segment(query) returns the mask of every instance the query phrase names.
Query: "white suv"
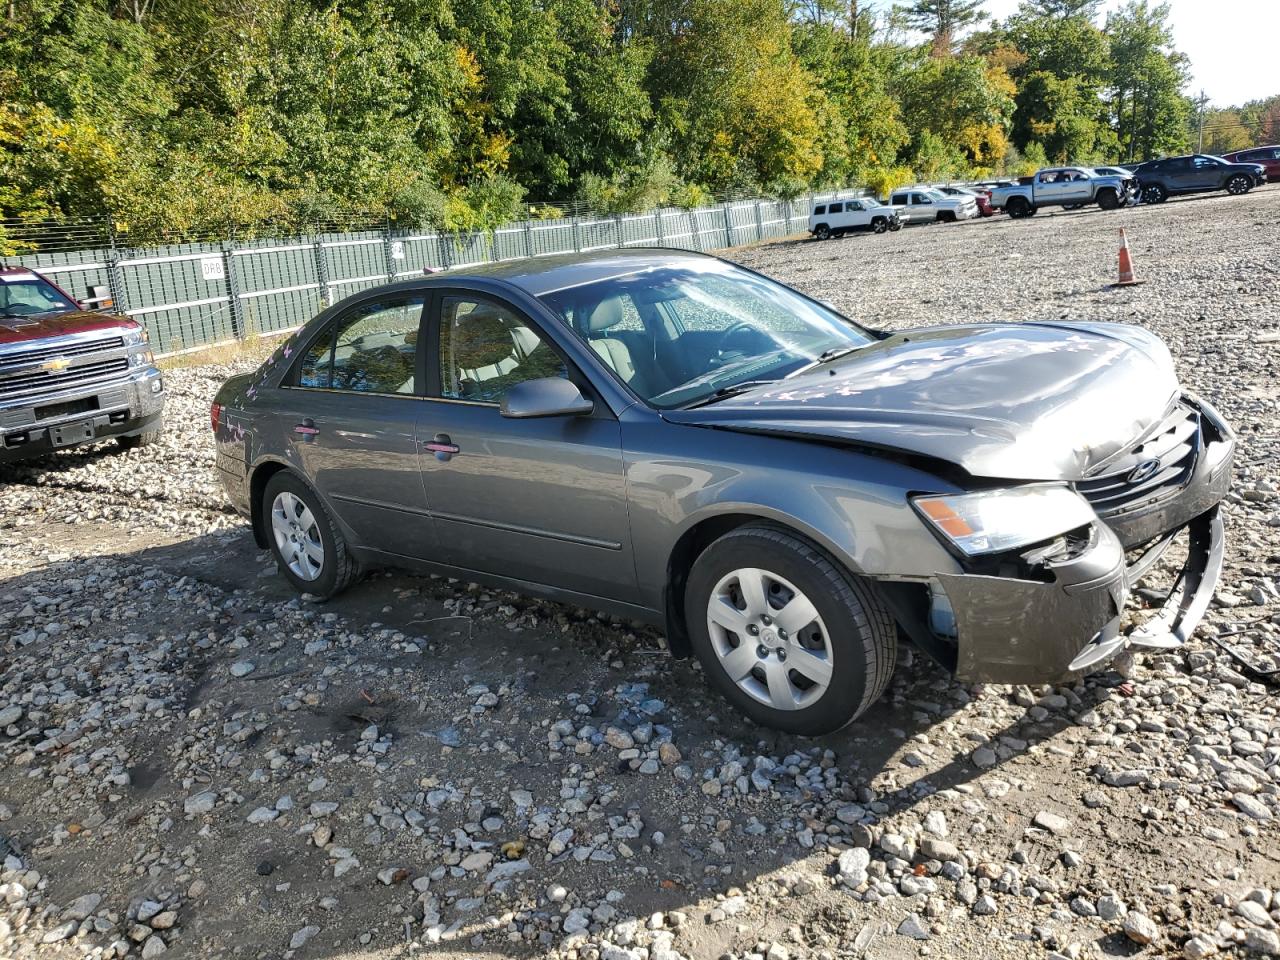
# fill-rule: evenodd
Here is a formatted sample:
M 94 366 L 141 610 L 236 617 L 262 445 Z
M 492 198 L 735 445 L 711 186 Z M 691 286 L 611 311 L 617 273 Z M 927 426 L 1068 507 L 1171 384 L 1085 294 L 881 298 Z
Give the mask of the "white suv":
M 897 189 L 891 194 L 890 203 L 903 223 L 937 222 L 951 222 L 973 218 L 980 214 L 975 197 L 969 196 L 948 196 L 932 188 L 924 187 Z
M 870 230 L 876 233 L 900 229 L 901 224 L 894 210 L 871 197 L 829 201 L 815 204 L 809 219 L 809 231 L 817 240 L 824 240 L 858 230 Z

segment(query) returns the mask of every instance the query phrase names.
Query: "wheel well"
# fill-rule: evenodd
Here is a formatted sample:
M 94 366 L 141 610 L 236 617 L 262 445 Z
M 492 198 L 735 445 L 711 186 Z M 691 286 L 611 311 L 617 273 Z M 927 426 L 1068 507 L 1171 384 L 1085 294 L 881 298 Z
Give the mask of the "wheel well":
M 262 500 L 266 485 L 274 475 L 288 468 L 284 464 L 269 461 L 261 465 L 253 471 L 250 480 L 250 500 L 251 522 L 255 540 L 260 548 L 267 549 L 270 545 L 266 533 L 262 507 Z
M 687 658 L 691 652 L 690 640 L 684 614 L 685 592 L 689 573 L 698 556 L 717 539 L 735 529 L 748 524 L 771 527 L 803 540 L 839 566 L 844 567 L 828 550 L 798 530 L 771 519 L 751 514 L 732 513 L 711 517 L 694 525 L 679 538 L 672 550 L 667 563 L 667 585 L 664 598 L 667 642 L 672 655 L 679 659 Z
M 814 232 L 816 232 L 824 228 L 830 229 L 829 224 L 822 222 L 815 225 Z

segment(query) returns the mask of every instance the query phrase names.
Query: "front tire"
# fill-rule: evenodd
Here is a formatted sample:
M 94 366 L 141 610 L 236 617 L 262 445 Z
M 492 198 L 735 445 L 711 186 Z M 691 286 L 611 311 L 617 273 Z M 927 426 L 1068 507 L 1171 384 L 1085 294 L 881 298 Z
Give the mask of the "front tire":
M 1241 174 L 1231 176 L 1226 184 L 1226 191 L 1232 195 L 1243 195 L 1248 193 L 1253 188 L 1252 180 L 1248 177 Z
M 695 561 L 686 588 L 685 615 L 694 649 L 713 687 L 756 723 L 795 734 L 813 737 L 835 731 L 853 721 L 881 696 L 889 681 L 896 657 L 896 627 L 866 580 L 852 576 L 811 545 L 786 531 L 772 526 L 750 525 L 737 528 L 711 544 Z
M 1142 188 L 1142 198 L 1144 202 L 1151 203 L 1162 203 L 1166 201 L 1169 195 L 1167 189 L 1160 184 L 1151 184 Z
M 888 221 L 883 217 L 877 217 L 872 220 L 872 229 L 875 234 L 883 234 L 888 228 Z
M 1120 205 L 1119 197 L 1115 191 L 1111 190 L 1104 190 L 1099 192 L 1097 199 L 1097 204 L 1100 209 L 1108 211 L 1117 209 Z
M 118 446 L 123 450 L 131 450 L 153 446 L 160 442 L 162 431 L 161 427 L 156 429 L 145 431 L 139 434 L 130 436 L 119 436 L 115 438 Z
M 270 478 L 263 493 L 262 512 L 269 542 L 279 570 L 297 591 L 327 598 L 342 592 L 356 580 L 359 574 L 358 566 L 350 555 L 345 539 L 319 498 L 299 477 L 288 471 L 281 471 Z

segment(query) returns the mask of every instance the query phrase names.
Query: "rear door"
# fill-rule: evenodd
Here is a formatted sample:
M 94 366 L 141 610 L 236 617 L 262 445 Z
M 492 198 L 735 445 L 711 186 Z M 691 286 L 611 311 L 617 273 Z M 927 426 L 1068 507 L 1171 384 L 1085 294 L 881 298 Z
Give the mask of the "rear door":
M 431 558 L 436 552 L 436 539 L 419 472 L 415 428 L 421 402 L 421 359 L 418 349 L 424 302 L 423 294 L 399 294 L 366 300 L 344 311 L 305 345 L 281 392 L 283 427 L 292 444 L 293 459 L 360 545 L 403 556 Z
M 466 290 L 444 290 L 432 308 L 429 398 L 422 404 L 417 430 L 422 444 L 420 468 L 445 555 L 452 564 L 467 569 L 627 602 L 635 602 L 637 589 L 628 518 L 619 423 L 587 381 L 529 316 L 502 299 Z M 595 412 L 588 416 L 511 419 L 502 416 L 499 405 L 505 391 L 518 382 L 549 376 L 568 377 L 597 402 Z

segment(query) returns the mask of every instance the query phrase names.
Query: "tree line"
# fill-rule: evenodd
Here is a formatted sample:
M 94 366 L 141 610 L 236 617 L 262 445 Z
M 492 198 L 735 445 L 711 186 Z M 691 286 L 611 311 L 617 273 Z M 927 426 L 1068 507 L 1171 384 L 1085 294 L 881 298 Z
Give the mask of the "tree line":
M 1120 162 L 1185 149 L 1197 130 L 1186 59 L 1172 44 L 1168 6 L 1135 0 L 1101 18 L 1097 0 L 1028 0 L 1002 23 L 986 19 L 980 0 L 918 0 L 884 13 L 846 0 L 8 0 L 0 15 L 0 220 L 52 221 L 104 216 L 133 241 L 225 230 L 290 229 L 362 215 L 453 230 L 487 229 L 535 201 L 534 214 L 556 215 L 557 205 L 579 199 L 606 213 L 664 204 L 691 206 L 733 193 L 793 196 L 813 188 L 860 183 L 882 192 L 902 182 L 1021 173 L 1045 162 Z M 1215 113 L 1209 143 L 1255 135 L 1241 111 L 1241 134 Z

